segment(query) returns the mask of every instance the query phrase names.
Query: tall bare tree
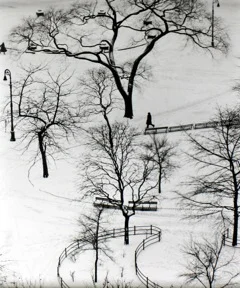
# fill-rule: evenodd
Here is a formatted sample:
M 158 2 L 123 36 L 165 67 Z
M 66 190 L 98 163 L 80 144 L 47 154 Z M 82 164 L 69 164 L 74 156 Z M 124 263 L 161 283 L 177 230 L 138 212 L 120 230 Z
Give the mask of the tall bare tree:
M 222 253 L 223 247 L 223 243 L 221 235 L 217 235 L 213 242 L 206 239 L 203 241 L 195 241 L 191 238 L 191 242 L 183 247 L 182 251 L 187 257 L 186 272 L 180 275 L 180 276 L 185 278 L 187 284 L 199 284 L 205 288 L 209 288 L 220 287 L 218 288 L 233 287 L 235 283 L 232 281 L 240 275 L 239 269 L 235 269 L 240 266 L 239 265 L 234 258 L 234 253 L 231 255 L 227 255 L 227 257 Z
M 149 201 L 156 198 L 155 188 L 157 187 L 157 180 L 153 177 L 154 167 L 150 160 L 144 159 L 140 156 L 141 146 L 133 144 L 136 133 L 135 129 L 125 124 L 116 122 L 111 125 L 109 121 L 107 124 L 99 126 L 89 129 L 88 134 L 88 139 L 87 143 L 92 153 L 88 152 L 84 159 L 83 168 L 83 179 L 81 189 L 87 196 L 98 196 L 106 198 L 109 203 L 121 210 L 124 220 L 125 235 L 124 236 L 124 243 L 129 245 L 129 221 L 132 216 L 135 215 L 136 209 L 143 201 Z M 129 206 L 129 201 L 132 201 L 132 207 Z
M 228 49 L 227 37 L 219 19 L 211 16 L 204 1 L 198 0 L 106 0 L 100 1 L 90 0 L 88 1 L 79 1 L 70 5 L 65 9 L 59 9 L 51 8 L 45 11 L 43 17 L 29 17 L 23 20 L 21 24 L 13 29 L 10 35 L 11 42 L 16 44 L 18 49 L 35 53 L 59 54 L 78 60 L 84 60 L 101 65 L 110 71 L 125 105 L 125 117 L 133 118 L 133 109 L 132 100 L 134 84 L 137 75 L 142 74 L 146 67 L 143 62 L 159 41 L 170 35 L 174 35 L 192 43 L 201 49 L 210 51 L 216 49 L 226 53 Z M 211 31 L 214 22 L 214 35 Z M 212 45 L 212 37 L 214 37 L 214 45 Z
M 77 238 L 81 243 L 86 244 L 85 250 L 86 249 L 93 249 L 95 252 L 95 261 L 94 265 L 95 269 L 94 278 L 94 282 L 98 282 L 98 269 L 99 253 L 101 252 L 106 256 L 112 260 L 111 251 L 107 244 L 105 239 L 104 238 L 100 238 L 102 235 L 106 230 L 103 225 L 107 223 L 103 219 L 103 208 L 98 207 L 89 215 L 85 214 L 80 217 L 82 218 L 79 218 L 78 222 L 80 226 L 81 230 L 78 237 Z M 90 244 L 91 248 L 88 248 Z
M 82 182 L 81 189 L 86 196 L 99 196 L 103 197 L 122 212 L 125 220 L 124 224 L 125 230 L 125 244 L 129 244 L 129 219 L 135 214 L 135 210 L 137 206 L 141 205 L 141 201 L 155 199 L 155 189 L 157 186 L 157 181 L 153 179 L 154 165 L 150 160 L 144 159 L 141 155 L 143 148 L 134 141 L 137 131 L 126 124 L 118 122 L 111 123 L 111 114 L 113 110 L 122 106 L 116 100 L 118 91 L 110 73 L 105 69 L 90 70 L 86 78 L 81 79 L 81 84 L 83 97 L 87 98 L 86 105 L 90 113 L 102 115 L 103 122 L 99 125 L 86 129 L 87 135 L 87 146 L 91 151 L 91 154 L 88 150 L 82 164 L 82 174 L 84 181 Z M 132 207 L 128 206 L 128 201 L 132 201 Z
M 47 68 L 40 65 L 35 67 L 23 68 L 24 70 L 22 78 L 14 83 L 14 90 L 15 98 L 18 99 L 18 120 L 17 125 L 22 131 L 21 141 L 24 145 L 24 151 L 28 150 L 31 144 L 38 142 L 38 150 L 34 158 L 34 164 L 40 153 L 43 170 L 43 177 L 47 178 L 49 175 L 47 155 L 54 157 L 54 153 L 60 152 L 64 152 L 63 145 L 63 140 L 68 140 L 70 136 L 74 136 L 74 132 L 81 122 L 81 117 L 80 104 L 76 100 L 76 92 L 71 83 L 72 75 L 64 75 L 65 70 L 60 72 L 56 76 Z
M 198 167 L 198 175 L 194 177 L 187 183 L 190 189 L 185 193 L 178 193 L 182 199 L 182 203 L 192 209 L 192 213 L 191 217 L 200 218 L 205 218 L 214 215 L 219 214 L 223 215 L 223 219 L 229 219 L 229 213 L 231 213 L 230 220 L 230 225 L 232 225 L 232 246 L 236 246 L 238 239 L 239 207 L 240 172 L 240 132 L 239 128 L 240 124 L 240 109 L 231 109 L 219 110 L 214 120 L 216 125 L 213 129 L 196 136 L 192 134 L 188 136 L 194 152 L 187 153 Z
M 152 161 L 155 166 L 156 172 L 157 172 L 158 184 L 158 192 L 161 193 L 162 191 L 162 181 L 165 180 L 169 179 L 170 176 L 173 171 L 177 168 L 177 164 L 173 162 L 173 157 L 176 156 L 175 146 L 172 144 L 170 144 L 166 137 L 162 138 L 157 137 L 154 133 L 153 135 L 149 135 L 151 140 L 146 143 L 143 144 L 144 148 L 143 157 Z

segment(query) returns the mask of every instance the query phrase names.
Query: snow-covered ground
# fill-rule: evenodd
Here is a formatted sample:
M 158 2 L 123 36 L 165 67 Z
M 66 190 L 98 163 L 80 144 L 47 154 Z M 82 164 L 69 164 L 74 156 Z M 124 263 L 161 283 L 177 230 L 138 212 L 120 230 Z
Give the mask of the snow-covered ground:
M 27 154 L 22 155 L 18 148 L 18 142 L 10 142 L 9 128 L 5 133 L 4 123 L 0 123 L 0 248 L 0 260 L 6 260 L 6 271 L 11 281 L 24 281 L 41 282 L 50 287 L 58 285 L 56 271 L 59 255 L 78 233 L 77 220 L 82 213 L 91 209 L 91 203 L 76 201 L 79 197 L 77 189 L 78 178 L 76 164 L 82 148 L 75 143 L 69 143 L 69 157 L 58 160 L 50 168 L 50 177 L 46 179 L 41 178 L 41 168 L 38 164 L 32 171 L 28 180 L 29 159 Z M 141 92 L 136 91 L 134 97 L 134 119 L 130 122 L 140 129 L 144 129 L 147 112 L 152 112 L 154 124 L 158 126 L 202 122 L 212 117 L 217 106 L 234 105 L 239 102 L 239 97 L 231 89 L 239 77 L 240 54 L 239 50 L 240 38 L 240 0 L 221 0 L 221 7 L 214 12 L 223 18 L 232 43 L 228 56 L 217 55 L 214 60 L 206 53 L 182 47 L 182 43 L 162 41 L 148 58 L 149 62 L 153 64 L 153 79 L 145 85 Z M 181 253 L 181 245 L 193 234 L 197 237 L 203 234 L 211 235 L 212 226 L 208 223 L 197 224 L 181 220 L 184 211 L 168 208 L 176 208 L 173 191 L 182 189 L 181 182 L 192 171 L 184 157 L 179 155 L 178 162 L 182 167 L 173 174 L 170 182 L 165 184 L 158 212 L 139 213 L 130 220 L 130 225 L 156 225 L 162 229 L 162 241 L 149 248 L 139 256 L 142 272 L 164 287 L 179 287 L 183 282 L 178 276 L 183 270 L 184 259 Z M 18 0 L 12 1 L 0 0 L 0 41 L 7 43 L 7 36 L 11 28 L 19 22 L 21 18 L 33 14 L 39 9 L 43 9 L 49 5 L 67 5 L 71 0 Z M 108 273 L 115 280 L 122 278 L 140 285 L 134 273 L 134 249 L 142 239 L 140 235 L 130 239 L 131 247 L 124 247 L 122 239 L 113 239 L 109 244 L 115 252 L 117 263 L 113 264 L 106 260 L 101 267 L 102 275 Z M 79 255 L 77 263 L 63 263 L 63 273 L 69 284 L 86 285 L 91 279 L 93 264 L 90 260 L 92 256 L 90 252 Z M 0 54 L 0 75 L 7 68 L 11 69 L 12 77 L 16 77 L 16 61 L 5 55 Z M 4 106 L 10 89 L 6 83 L 0 81 L 0 108 Z M 179 132 L 169 135 L 171 141 L 180 142 L 179 153 L 187 146 Z M 110 212 L 111 227 L 122 227 L 124 222 L 119 212 L 113 217 Z M 23 55 L 23 60 L 34 61 L 34 55 Z M 75 271 L 75 283 L 71 282 L 70 272 Z

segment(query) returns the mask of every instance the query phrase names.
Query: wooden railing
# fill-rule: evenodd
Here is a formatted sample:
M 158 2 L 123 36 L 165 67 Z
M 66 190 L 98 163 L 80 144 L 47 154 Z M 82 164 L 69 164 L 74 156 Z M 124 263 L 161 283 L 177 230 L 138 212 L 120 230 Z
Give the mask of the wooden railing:
M 140 269 L 137 263 L 137 259 L 139 255 L 144 249 L 153 244 L 161 240 L 161 229 L 155 226 L 152 225 L 148 226 L 137 226 L 129 227 L 129 235 L 145 235 L 148 237 L 142 241 L 138 246 L 135 252 L 135 266 L 136 274 L 141 282 L 148 287 L 152 287 L 159 288 L 162 287 L 152 281 L 146 276 L 143 273 Z M 60 268 L 62 263 L 67 257 L 75 254 L 79 250 L 83 248 L 86 244 L 79 240 L 75 240 L 75 241 L 65 248 L 59 257 L 57 268 L 57 275 L 59 282 L 61 288 L 71 288 L 63 279 L 60 274 Z M 100 242 L 110 238 L 123 237 L 125 233 L 124 228 L 118 228 L 116 229 L 111 229 L 99 234 L 99 240 Z
M 135 266 L 136 274 L 141 282 L 148 288 L 150 287 L 157 288 L 162 288 L 162 286 L 161 286 L 149 279 L 140 269 L 137 263 L 138 256 L 139 256 L 141 252 L 147 248 L 149 246 L 158 242 L 160 242 L 161 238 L 161 229 L 155 226 L 151 226 L 150 236 L 143 240 L 138 246 L 135 251 Z
M 173 126 L 168 126 L 149 128 L 145 129 L 145 130 L 144 134 L 146 135 L 151 134 L 166 133 L 184 131 L 190 130 L 205 129 L 213 128 L 217 127 L 230 125 L 235 126 L 240 126 L 240 123 L 236 122 L 222 121 L 223 122 L 214 121 L 211 121 L 207 122 L 202 122 L 193 124 L 189 124 Z

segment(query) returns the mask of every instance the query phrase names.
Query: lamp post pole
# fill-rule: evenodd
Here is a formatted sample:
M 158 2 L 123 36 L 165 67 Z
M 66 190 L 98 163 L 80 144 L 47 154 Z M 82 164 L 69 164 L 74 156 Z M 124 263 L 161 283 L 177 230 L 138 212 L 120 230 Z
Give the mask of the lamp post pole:
M 215 2 L 217 3 L 217 7 L 221 7 L 220 6 L 219 0 L 212 0 L 212 42 L 211 44 L 213 48 L 214 46 L 214 6 Z
M 12 92 L 12 82 L 11 73 L 9 69 L 5 69 L 4 73 L 4 77 L 3 80 L 6 81 L 7 81 L 7 76 L 9 76 L 10 95 L 10 108 L 11 124 L 11 136 L 10 141 L 16 141 L 15 136 L 13 120 L 13 109 Z

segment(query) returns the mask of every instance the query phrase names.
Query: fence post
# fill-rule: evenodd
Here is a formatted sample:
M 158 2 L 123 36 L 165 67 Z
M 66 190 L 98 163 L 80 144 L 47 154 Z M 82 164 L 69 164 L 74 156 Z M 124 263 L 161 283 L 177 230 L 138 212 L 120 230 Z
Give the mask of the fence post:
M 222 239 L 224 247 L 225 245 L 225 234 L 223 234 Z
M 229 238 L 229 227 L 227 230 L 227 238 Z
M 150 232 L 152 236 L 152 225 L 150 225 Z
M 115 239 L 115 229 L 113 229 L 113 236 Z
M 137 274 L 137 255 L 135 250 L 135 266 L 136 276 Z
M 143 251 L 145 248 L 145 238 L 143 241 Z
M 65 256 L 67 259 L 67 249 L 65 247 Z
M 134 226 L 134 235 L 136 235 L 136 226 Z
M 161 239 L 161 231 L 159 231 L 158 233 L 159 243 Z
M 63 288 L 63 281 L 61 276 L 61 288 Z
M 148 288 L 148 278 L 147 276 L 147 280 L 146 287 Z
M 78 249 L 80 248 L 80 243 L 79 245 L 80 241 L 78 240 L 77 239 Z

